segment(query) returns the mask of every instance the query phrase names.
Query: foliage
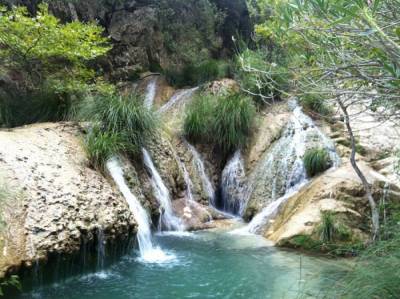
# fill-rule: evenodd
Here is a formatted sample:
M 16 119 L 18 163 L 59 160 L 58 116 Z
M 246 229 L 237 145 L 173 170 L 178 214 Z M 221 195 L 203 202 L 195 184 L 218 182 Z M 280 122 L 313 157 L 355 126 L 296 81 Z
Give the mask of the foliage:
M 334 215 L 329 211 L 324 211 L 326 212 L 322 212 L 321 223 L 320 228 L 319 226 L 320 234 L 320 238 L 322 242 L 329 242 L 333 241 L 336 231 Z
M 303 159 L 306 170 L 309 177 L 312 177 L 320 173 L 321 173 L 331 167 L 332 162 L 329 157 L 329 155 L 326 149 L 320 148 L 313 148 L 308 150 L 307 150 L 305 154 Z
M 392 116 L 399 98 L 400 80 L 400 68 L 398 63 L 400 55 L 400 46 L 398 16 L 395 9 L 400 5 L 400 0 L 378 1 L 312 0 L 308 1 L 288 0 L 258 0 L 258 4 L 274 8 L 268 19 L 263 19 L 256 29 L 259 39 L 271 41 L 280 48 L 284 48 L 286 57 L 290 58 L 288 68 L 290 77 L 293 81 L 295 87 L 294 92 L 306 93 L 311 89 L 317 92 L 324 98 L 340 99 L 348 106 L 360 102 L 372 109 L 379 107 L 385 107 L 385 116 Z
M 107 84 L 96 78 L 96 73 L 87 66 L 89 62 L 98 57 L 107 53 L 110 48 L 107 38 L 102 37 L 103 29 L 98 25 L 91 23 L 85 24 L 77 21 L 63 24 L 55 17 L 48 12 L 47 4 L 40 4 L 36 16 L 30 16 L 26 7 L 14 7 L 8 11 L 4 8 L 0 8 L 0 52 L 1 62 L 0 67 L 20 75 L 20 91 L 23 95 L 4 97 L 1 107 L 2 122 L 13 126 L 36 121 L 49 120 L 64 118 L 70 111 L 75 103 L 93 91 L 99 92 L 107 88 Z M 32 112 L 38 115 L 31 116 Z
M 247 49 L 238 54 L 237 59 L 237 64 L 236 79 L 240 82 L 242 90 L 255 98 L 256 101 L 261 104 L 278 99 L 280 98 L 281 94 L 285 94 L 288 87 L 288 72 L 285 66 L 281 64 L 279 66 L 275 61 L 275 59 L 266 53 L 264 53 L 262 49 L 254 50 Z
M 250 134 L 254 119 L 256 110 L 250 99 L 239 94 L 234 94 L 219 99 L 215 107 L 214 114 L 213 127 L 212 134 L 214 141 L 224 153 L 229 153 L 240 147 L 244 146 L 247 138 Z
M 194 140 L 198 140 L 205 141 L 209 140 L 210 136 L 210 126 L 213 122 L 213 116 L 215 105 L 215 99 L 209 94 L 197 94 L 194 98 L 191 105 L 187 108 L 186 115 L 184 122 L 184 130 L 185 134 L 189 139 Z
M 202 95 L 197 97 L 188 108 L 187 111 L 184 126 L 185 133 L 190 139 L 205 142 L 210 142 L 219 148 L 224 154 L 228 154 L 243 146 L 251 131 L 256 111 L 254 106 L 249 98 L 239 94 L 231 94 L 220 96 Z
M 332 113 L 332 109 L 325 100 L 326 99 L 322 98 L 320 94 L 306 94 L 300 97 L 300 102 L 302 105 L 306 110 L 311 112 L 315 115 L 319 117 L 326 117 L 331 115 Z
M 88 99 L 81 105 L 79 116 L 82 120 L 92 121 L 96 125 L 88 137 L 86 143 L 88 154 L 94 166 L 102 166 L 107 159 L 114 154 L 125 152 L 135 154 L 139 152 L 141 148 L 155 132 L 156 128 L 156 119 L 154 113 L 144 107 L 142 99 L 137 95 L 133 94 L 129 96 L 121 96 L 115 95 L 102 96 L 94 98 Z
M 393 228 L 394 236 L 388 240 L 382 240 L 370 246 L 358 259 L 354 268 L 350 273 L 341 280 L 329 294 L 329 298 L 397 298 L 400 293 L 400 250 L 400 237 L 398 225 Z
M 102 131 L 99 127 L 95 126 L 88 135 L 85 140 L 85 147 L 87 155 L 93 167 L 99 169 L 104 170 L 105 163 L 113 156 L 119 153 L 127 151 L 129 145 L 124 137 L 119 135 L 118 133 Z
M 5 279 L 1 282 L 0 283 L 0 297 L 4 296 L 3 290 L 5 289 L 3 288 L 8 288 L 12 287 L 17 289 L 20 290 L 22 289 L 22 285 L 21 284 L 18 276 L 16 275 L 11 275 L 11 276 Z
M 398 150 L 396 154 L 395 169 L 396 171 L 398 176 L 400 176 L 400 150 L 399 151 Z
M 209 59 L 204 61 L 197 64 L 188 64 L 184 66 L 181 70 L 177 69 L 168 69 L 165 71 L 165 75 L 168 82 L 172 85 L 179 87 L 200 85 L 200 84 L 230 76 L 230 72 L 231 72 L 229 63 L 211 59 Z

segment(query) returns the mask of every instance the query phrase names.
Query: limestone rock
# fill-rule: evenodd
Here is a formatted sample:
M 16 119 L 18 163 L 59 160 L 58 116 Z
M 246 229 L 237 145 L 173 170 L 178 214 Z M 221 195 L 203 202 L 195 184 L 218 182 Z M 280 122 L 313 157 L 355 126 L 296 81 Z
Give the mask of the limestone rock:
M 24 262 L 28 264 L 33 260 L 40 259 L 46 259 L 49 253 L 53 252 L 69 254 L 79 250 L 83 240 L 90 241 L 99 230 L 104 231 L 105 239 L 126 238 L 135 231 L 136 224 L 127 204 L 117 190 L 98 172 L 90 168 L 81 143 L 81 134 L 78 126 L 67 123 L 39 124 L 6 131 L 0 131 L 0 167 L 7 181 L 17 190 L 23 190 L 23 202 L 15 207 L 18 218 L 14 220 L 18 225 L 11 225 L 17 233 L 13 236 L 9 247 L 18 247 L 18 259 L 13 261 L 14 266 Z M 8 256 L 3 256 L 0 269 L 7 265 Z

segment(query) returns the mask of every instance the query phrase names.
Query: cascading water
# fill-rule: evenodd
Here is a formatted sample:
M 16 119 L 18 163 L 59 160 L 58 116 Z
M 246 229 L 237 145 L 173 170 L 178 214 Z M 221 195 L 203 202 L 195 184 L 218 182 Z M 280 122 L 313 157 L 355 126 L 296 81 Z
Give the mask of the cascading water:
M 194 87 L 196 88 L 181 90 L 177 91 L 171 98 L 168 102 L 163 105 L 159 110 L 160 113 L 163 113 L 167 111 L 174 106 L 188 99 L 190 99 L 193 94 L 197 89 L 198 91 L 198 87 Z
M 153 78 L 155 79 L 151 79 L 146 88 L 146 94 L 144 102 L 144 106 L 148 109 L 150 109 L 153 105 L 157 90 L 157 78 Z
M 265 229 L 271 219 L 277 215 L 281 206 L 303 186 L 307 183 L 307 176 L 303 161 L 304 154 L 309 145 L 317 142 L 319 146 L 325 148 L 329 153 L 330 158 L 334 167 L 339 165 L 340 159 L 335 150 L 334 143 L 328 138 L 317 128 L 312 119 L 303 113 L 301 108 L 295 101 L 291 101 L 290 106 L 293 110 L 293 115 L 290 120 L 280 139 L 273 147 L 253 174 L 249 181 L 254 182 L 249 185 L 247 192 L 247 200 L 257 188 L 257 184 L 268 182 L 272 182 L 270 189 L 269 201 L 266 207 L 257 215 L 252 220 L 244 230 L 253 233 L 259 232 L 261 228 Z
M 221 186 L 221 196 L 222 202 L 220 207 L 223 211 L 237 215 L 242 215 L 246 205 L 245 196 L 246 189 L 244 162 L 242 158 L 241 152 L 238 150 L 228 162 L 222 173 Z
M 187 142 L 185 142 L 193 157 L 193 161 L 195 168 L 196 169 L 201 180 L 203 189 L 206 193 L 209 199 L 210 204 L 215 207 L 215 191 L 210 179 L 209 178 L 207 174 L 206 175 L 205 166 L 203 160 L 201 156 L 195 148 L 195 147 L 190 144 Z
M 153 189 L 154 195 L 159 203 L 161 207 L 160 230 L 163 228 L 170 231 L 173 230 L 181 231 L 185 229 L 180 219 L 176 216 L 175 216 L 173 211 L 169 192 L 156 168 L 155 167 L 150 155 L 147 150 L 143 148 L 142 151 L 145 165 L 148 170 L 151 177 L 151 182 Z
M 125 181 L 122 167 L 121 167 L 117 158 L 112 158 L 106 164 L 108 171 L 126 200 L 130 209 L 133 214 L 138 225 L 137 237 L 141 260 L 145 262 L 156 263 L 164 262 L 172 259 L 174 257 L 167 254 L 161 250 L 161 248 L 153 246 L 152 241 L 150 225 L 150 221 L 146 211 L 131 191 Z

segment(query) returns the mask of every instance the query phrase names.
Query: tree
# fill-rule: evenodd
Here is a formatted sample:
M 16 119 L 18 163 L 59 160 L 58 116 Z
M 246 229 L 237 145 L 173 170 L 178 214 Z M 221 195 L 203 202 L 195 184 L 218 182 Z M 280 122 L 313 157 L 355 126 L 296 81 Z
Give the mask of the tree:
M 49 13 L 47 4 L 40 4 L 36 16 L 31 16 L 26 7 L 13 7 L 10 11 L 3 7 L 0 8 L 0 56 L 1 60 L 0 69 L 17 72 L 23 77 L 23 83 L 25 88 L 33 98 L 51 98 L 57 108 L 62 107 L 69 110 L 73 100 L 80 97 L 88 92 L 104 87 L 104 83 L 99 86 L 96 81 L 101 82 L 97 77 L 96 72 L 88 67 L 88 64 L 96 58 L 105 54 L 111 49 L 107 38 L 103 36 L 103 29 L 95 23 L 82 23 L 78 21 L 62 24 L 56 17 Z M 4 99 L 15 110 L 23 108 L 27 104 L 33 105 L 33 100 L 27 103 L 12 99 Z M 45 104 L 51 106 L 49 101 Z

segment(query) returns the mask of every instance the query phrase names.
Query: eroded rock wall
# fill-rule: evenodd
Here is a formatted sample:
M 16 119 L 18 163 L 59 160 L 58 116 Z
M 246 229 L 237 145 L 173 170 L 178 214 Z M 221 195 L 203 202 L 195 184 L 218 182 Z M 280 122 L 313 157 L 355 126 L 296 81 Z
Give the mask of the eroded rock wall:
M 18 215 L 9 225 L 15 234 L 9 234 L 8 243 L 8 249 L 3 250 L 0 267 L 9 264 L 10 258 L 15 266 L 22 263 L 28 265 L 37 259 L 46 259 L 49 253 L 68 254 L 78 252 L 83 242 L 93 241 L 99 230 L 104 233 L 105 241 L 116 239 L 127 239 L 136 232 L 136 223 L 125 200 L 107 179 L 100 173 L 90 167 L 81 143 L 82 132 L 78 126 L 67 123 L 57 123 L 53 124 L 41 124 L 10 130 L 0 130 L 0 167 L 2 175 L 14 190 L 20 190 L 22 198 L 22 203 L 13 207 Z M 12 247 L 17 247 L 18 257 L 13 256 Z

